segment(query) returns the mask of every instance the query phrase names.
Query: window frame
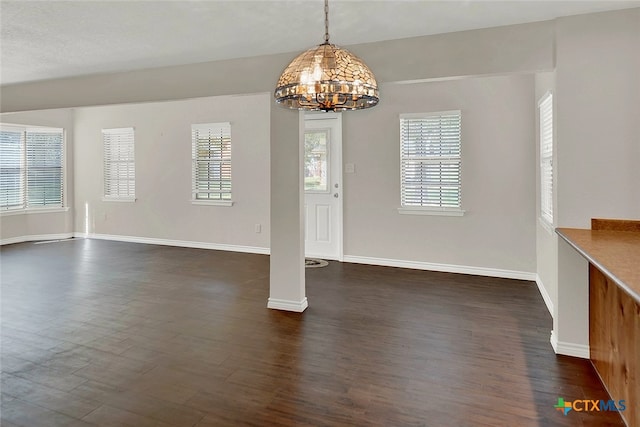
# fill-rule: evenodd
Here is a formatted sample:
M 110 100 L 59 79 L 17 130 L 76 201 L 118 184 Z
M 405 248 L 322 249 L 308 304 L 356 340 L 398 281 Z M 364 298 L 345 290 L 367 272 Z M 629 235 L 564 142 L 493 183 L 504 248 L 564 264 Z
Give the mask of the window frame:
M 22 183 L 20 190 L 21 203 L 18 207 L 0 206 L 0 216 L 8 216 L 26 214 L 65 212 L 69 211 L 67 204 L 67 137 L 66 130 L 61 127 L 44 126 L 34 125 L 25 125 L 6 123 L 0 123 L 0 129 L 4 131 L 22 132 L 20 154 L 20 171 Z M 29 191 L 28 178 L 29 174 L 28 159 L 28 133 L 44 133 L 42 132 L 60 134 L 61 138 L 60 151 L 60 203 L 51 205 L 33 206 L 29 206 Z
M 199 123 L 191 125 L 191 149 L 192 157 L 191 202 L 194 205 L 202 205 L 230 207 L 234 205 L 233 196 L 233 150 L 232 123 L 229 121 L 221 122 Z M 227 135 L 229 139 L 229 155 L 227 159 L 222 157 L 217 160 L 207 160 L 211 163 L 219 163 L 221 177 L 220 182 L 222 182 L 222 169 L 224 164 L 228 164 L 230 170 L 229 175 L 229 180 L 230 190 L 227 192 L 219 191 L 220 199 L 202 198 L 198 198 L 197 180 L 198 168 L 198 164 L 196 131 L 205 130 L 217 130 L 223 134 L 222 138 Z M 228 199 L 222 198 L 226 194 L 230 195 Z
M 466 212 L 462 207 L 462 136 L 462 110 L 447 110 L 445 111 L 439 111 L 420 113 L 403 113 L 399 115 L 400 153 L 400 207 L 397 209 L 400 214 L 417 215 L 458 216 L 463 216 Z M 423 205 L 417 206 L 404 204 L 405 183 L 403 166 L 405 161 L 409 161 L 410 157 L 404 156 L 403 124 L 403 120 L 420 119 L 427 119 L 431 117 L 438 117 L 456 114 L 459 118 L 459 129 L 460 137 L 458 143 L 459 156 L 436 156 L 432 159 L 434 163 L 439 161 L 452 162 L 458 165 L 459 205 L 455 207 L 449 206 L 433 206 Z M 426 161 L 429 159 L 422 159 Z
M 553 93 L 549 90 L 540 99 L 538 103 L 538 137 L 540 185 L 540 191 L 539 198 L 540 205 L 538 213 L 540 222 L 548 231 L 553 232 L 554 222 L 554 160 L 554 120 Z M 550 124 L 545 125 L 545 120 L 543 116 L 547 114 L 544 108 L 548 108 Z
M 135 137 L 135 128 L 131 126 L 127 127 L 109 128 L 103 128 L 101 132 L 102 136 L 103 153 L 103 201 L 124 202 L 136 202 L 136 186 Z M 111 134 L 116 135 L 124 131 L 131 131 L 131 146 L 132 158 L 127 160 L 126 161 L 127 165 L 132 164 L 133 166 L 133 192 L 131 195 L 127 190 L 127 194 L 108 194 L 108 180 L 123 180 L 117 177 L 112 178 L 108 177 L 107 168 L 109 159 L 107 159 L 107 142 L 106 135 Z

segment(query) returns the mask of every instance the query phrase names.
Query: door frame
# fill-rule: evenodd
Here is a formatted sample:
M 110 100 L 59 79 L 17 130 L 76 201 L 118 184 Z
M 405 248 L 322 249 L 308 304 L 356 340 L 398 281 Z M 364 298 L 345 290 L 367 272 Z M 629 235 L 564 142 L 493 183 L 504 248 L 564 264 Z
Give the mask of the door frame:
M 331 124 L 335 126 L 337 132 L 331 132 L 330 150 L 331 162 L 335 162 L 338 166 L 336 169 L 339 186 L 337 193 L 339 194 L 337 206 L 336 215 L 337 242 L 338 252 L 336 257 L 326 257 L 327 259 L 336 260 L 342 262 L 344 258 L 343 219 L 344 201 L 343 164 L 343 150 L 342 113 L 330 112 L 308 112 L 300 111 L 301 118 L 304 122 L 306 131 L 306 122 L 316 120 L 332 120 Z M 329 183 L 331 187 L 331 194 L 336 192 L 334 183 Z M 301 182 L 304 197 L 303 204 L 306 199 L 306 192 L 304 192 L 304 182 Z M 301 146 L 304 151 L 304 138 L 301 142 Z M 338 141 L 338 145 L 336 148 L 336 141 Z M 305 246 L 305 257 L 306 255 L 306 244 Z M 304 168 L 304 161 L 301 167 Z

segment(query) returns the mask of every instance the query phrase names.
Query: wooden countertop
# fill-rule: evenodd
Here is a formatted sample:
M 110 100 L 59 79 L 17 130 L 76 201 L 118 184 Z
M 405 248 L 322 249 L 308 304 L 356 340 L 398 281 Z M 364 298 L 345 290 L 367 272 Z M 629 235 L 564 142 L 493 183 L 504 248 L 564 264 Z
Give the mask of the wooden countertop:
M 594 265 L 623 289 L 638 303 L 640 303 L 640 232 L 562 228 L 557 228 L 556 233 L 566 241 L 591 263 Z

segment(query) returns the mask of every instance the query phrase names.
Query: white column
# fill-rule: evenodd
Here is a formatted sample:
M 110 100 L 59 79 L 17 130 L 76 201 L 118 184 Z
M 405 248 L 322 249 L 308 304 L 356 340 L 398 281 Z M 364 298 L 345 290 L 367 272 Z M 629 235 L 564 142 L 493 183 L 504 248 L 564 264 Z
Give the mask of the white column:
M 294 110 L 288 110 L 272 104 L 271 113 L 271 201 L 270 284 L 270 296 L 267 304 L 268 308 L 300 312 L 304 311 L 308 304 L 305 292 L 303 209 L 304 196 L 302 182 L 302 157 L 301 142 L 304 130 L 303 116 Z

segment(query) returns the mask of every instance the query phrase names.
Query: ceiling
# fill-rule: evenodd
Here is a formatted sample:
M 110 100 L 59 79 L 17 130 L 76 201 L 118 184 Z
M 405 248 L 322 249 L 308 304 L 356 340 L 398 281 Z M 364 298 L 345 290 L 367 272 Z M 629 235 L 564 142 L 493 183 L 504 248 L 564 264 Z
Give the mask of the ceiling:
M 94 0 L 72 1 L 16 1 L 0 0 L 0 84 L 10 84 L 64 77 L 131 70 L 304 50 L 323 41 L 323 0 L 195 1 L 106 1 Z M 553 19 L 557 17 L 640 6 L 640 1 L 603 0 L 599 1 L 526 1 L 450 0 L 444 1 L 360 0 L 330 0 L 330 26 L 331 42 L 344 46 L 353 44 Z

